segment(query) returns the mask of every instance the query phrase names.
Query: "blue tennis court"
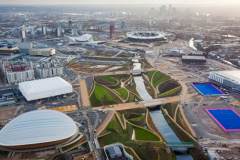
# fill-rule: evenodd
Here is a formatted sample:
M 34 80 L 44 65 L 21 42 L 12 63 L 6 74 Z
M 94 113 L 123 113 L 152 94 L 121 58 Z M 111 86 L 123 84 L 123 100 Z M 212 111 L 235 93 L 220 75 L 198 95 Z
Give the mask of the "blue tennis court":
M 216 108 L 212 109 L 206 109 L 206 110 L 213 120 L 226 132 L 233 132 L 240 131 L 240 117 L 238 113 L 231 108 Z
M 212 96 L 223 95 L 224 93 L 213 84 L 208 82 L 204 83 L 194 83 L 192 84 L 194 89 L 199 93 L 204 96 Z

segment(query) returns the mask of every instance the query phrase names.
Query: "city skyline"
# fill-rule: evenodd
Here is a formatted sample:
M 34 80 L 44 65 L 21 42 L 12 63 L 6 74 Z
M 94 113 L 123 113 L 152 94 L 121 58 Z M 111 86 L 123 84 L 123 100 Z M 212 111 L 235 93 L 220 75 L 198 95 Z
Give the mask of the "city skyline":
M 12 1 L 4 0 L 0 0 L 0 4 L 24 4 L 22 5 L 31 4 L 207 4 L 212 5 L 210 4 L 225 5 L 229 5 L 240 4 L 240 1 L 236 0 L 193 0 L 195 1 L 189 0 L 146 0 L 131 0 L 131 2 L 130 2 L 127 0 L 120 0 L 122 1 L 114 0 L 100 0 L 102 1 L 94 0 L 90 0 L 86 1 L 82 0 L 67 0 L 69 1 L 63 0 L 54 0 L 50 1 L 44 0 L 10 0 Z

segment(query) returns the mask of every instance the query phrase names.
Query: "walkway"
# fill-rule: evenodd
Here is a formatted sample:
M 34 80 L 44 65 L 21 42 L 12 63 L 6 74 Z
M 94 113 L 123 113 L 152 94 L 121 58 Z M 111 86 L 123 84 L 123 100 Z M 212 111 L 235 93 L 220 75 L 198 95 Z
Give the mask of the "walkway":
M 79 85 L 80 96 L 81 94 L 81 99 L 82 101 L 81 102 L 83 107 L 90 107 L 91 105 L 89 100 L 89 96 L 87 87 L 86 82 L 84 79 L 81 79 L 79 82 L 80 87 Z
M 148 108 L 155 107 L 159 105 L 171 103 L 179 102 L 181 98 L 179 97 L 181 96 L 174 96 L 172 97 L 163 98 L 148 100 L 150 101 L 143 101 L 139 102 L 125 103 L 112 105 L 108 105 L 97 107 L 93 108 L 95 109 L 106 110 L 116 110 L 114 111 L 128 110 L 140 108 Z

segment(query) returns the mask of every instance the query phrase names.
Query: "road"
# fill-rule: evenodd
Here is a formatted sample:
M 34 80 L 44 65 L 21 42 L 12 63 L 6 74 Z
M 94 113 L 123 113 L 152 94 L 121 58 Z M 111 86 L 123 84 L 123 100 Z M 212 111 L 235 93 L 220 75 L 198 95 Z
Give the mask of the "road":
M 81 102 L 83 107 L 90 107 L 91 105 L 89 99 L 88 88 L 87 90 L 86 81 L 83 79 L 82 78 L 79 82 L 79 87 L 81 99 L 82 101 Z

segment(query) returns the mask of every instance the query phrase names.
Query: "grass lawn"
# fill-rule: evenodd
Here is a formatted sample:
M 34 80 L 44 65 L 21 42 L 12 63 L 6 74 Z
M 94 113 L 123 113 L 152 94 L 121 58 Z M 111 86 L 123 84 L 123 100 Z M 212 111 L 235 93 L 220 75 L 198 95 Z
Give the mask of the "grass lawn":
M 154 73 L 158 71 L 150 71 L 146 73 L 149 79 L 150 80 L 151 80 Z
M 133 129 L 135 130 L 136 140 L 152 141 L 159 141 L 158 135 L 157 137 L 156 135 L 152 133 L 148 130 L 132 124 L 130 124 Z
M 181 86 L 175 88 L 160 94 L 159 96 L 160 98 L 165 97 L 175 96 L 179 94 L 181 90 Z
M 155 88 L 160 84 L 164 82 L 165 82 L 171 78 L 169 76 L 158 71 L 156 72 L 155 73 L 152 78 L 151 81 L 152 84 Z
M 117 85 L 118 84 L 118 80 L 113 77 L 114 76 L 108 75 L 106 76 L 100 76 L 95 78 L 98 83 L 103 83 L 105 85 L 109 84 L 110 85 Z
M 141 115 L 139 115 L 135 117 L 128 119 L 130 122 L 136 125 L 138 125 L 135 123 L 140 122 L 144 122 L 145 120 L 145 114 Z
M 103 86 L 96 83 L 95 84 L 95 89 L 91 96 L 90 95 L 90 99 L 92 106 L 110 105 L 112 104 L 119 103 L 121 102 L 119 98 L 106 88 Z
M 159 160 L 159 157 L 161 157 L 161 160 L 164 159 L 171 159 L 171 154 L 166 153 L 164 148 L 164 144 L 162 144 L 157 136 L 150 131 L 148 130 L 132 124 L 131 123 L 127 123 L 127 129 L 123 129 L 120 124 L 120 123 L 116 117 L 115 115 L 114 117 L 105 130 L 108 134 L 100 138 L 99 139 L 100 145 L 102 146 L 118 142 L 130 147 L 135 150 L 142 160 Z M 145 140 L 143 141 L 136 141 L 131 139 L 133 130 L 134 128 L 137 140 Z M 151 141 L 156 141 L 154 142 Z
M 128 98 L 128 94 L 129 94 L 127 89 L 125 88 L 117 88 L 119 89 L 115 89 L 119 96 L 122 97 L 123 100 L 126 100 Z

